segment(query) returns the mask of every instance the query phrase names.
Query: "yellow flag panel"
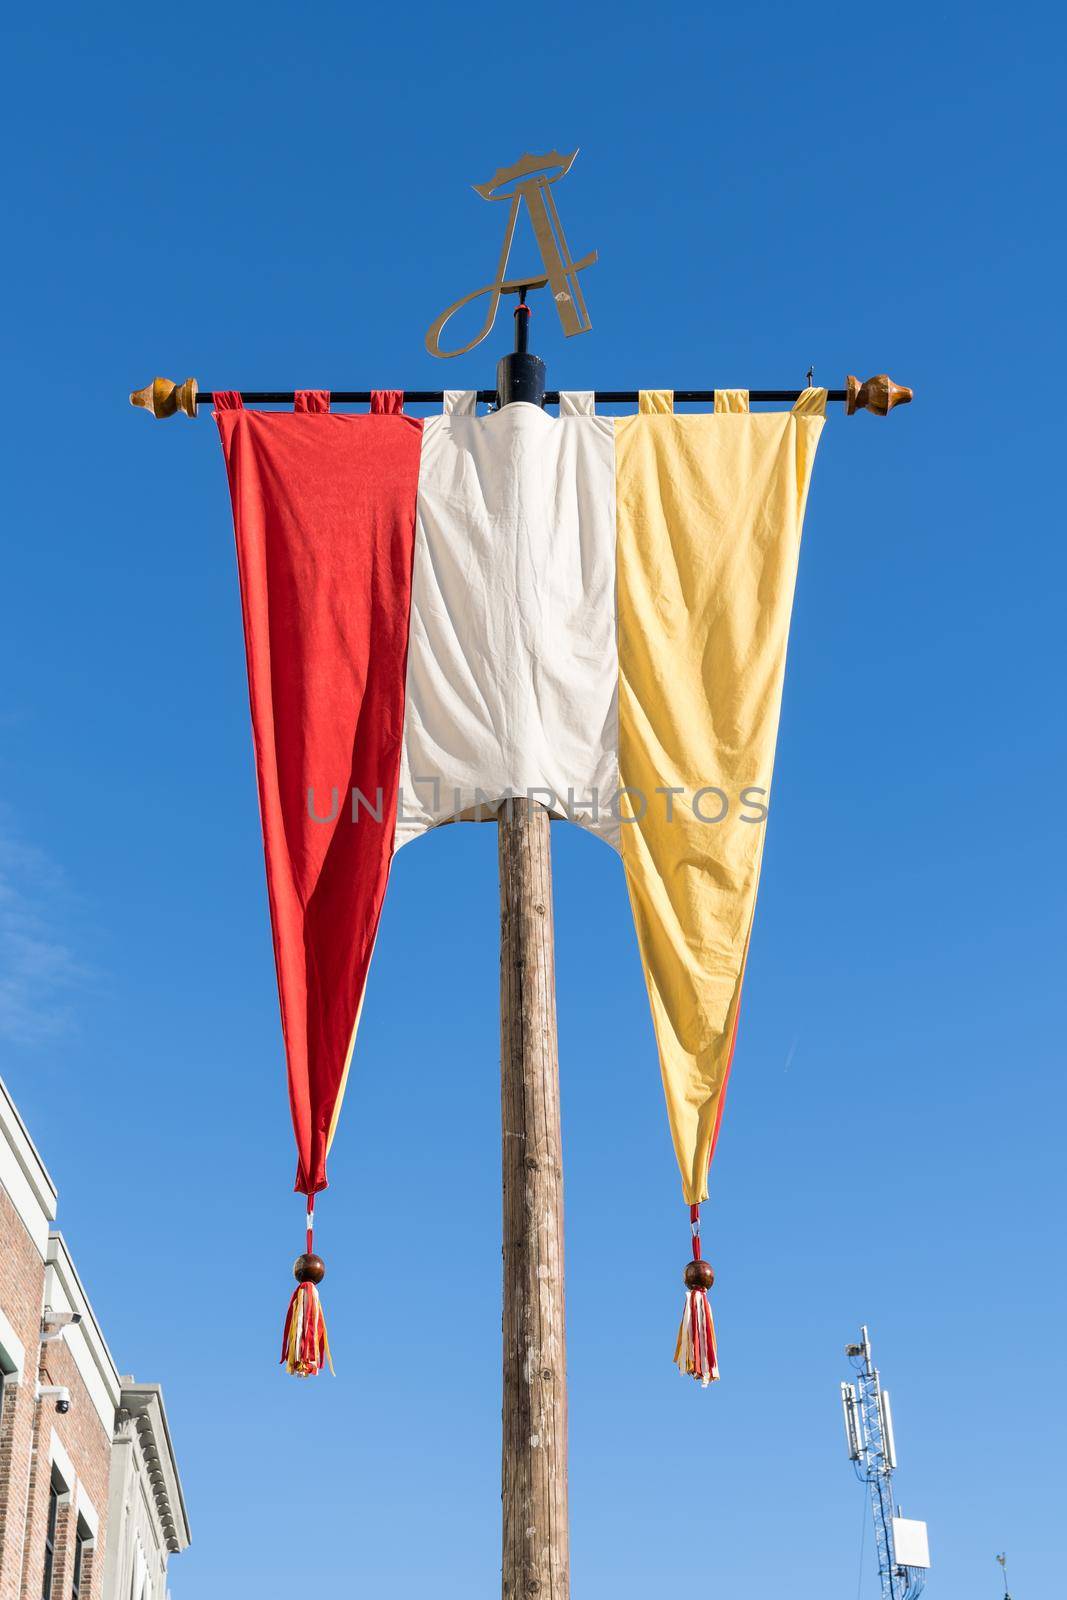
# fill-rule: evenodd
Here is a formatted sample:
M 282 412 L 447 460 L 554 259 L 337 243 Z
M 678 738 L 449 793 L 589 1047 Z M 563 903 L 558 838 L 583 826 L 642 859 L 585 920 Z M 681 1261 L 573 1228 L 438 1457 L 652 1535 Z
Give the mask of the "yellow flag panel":
M 825 390 L 809 390 L 792 412 L 752 414 L 739 409 L 708 415 L 674 415 L 665 393 L 649 399 L 637 416 L 616 420 L 617 584 L 622 852 L 658 1044 L 667 1106 L 686 1199 L 693 1205 L 707 1196 L 707 1171 L 722 1111 L 760 870 L 801 532 L 808 486 L 825 410 Z

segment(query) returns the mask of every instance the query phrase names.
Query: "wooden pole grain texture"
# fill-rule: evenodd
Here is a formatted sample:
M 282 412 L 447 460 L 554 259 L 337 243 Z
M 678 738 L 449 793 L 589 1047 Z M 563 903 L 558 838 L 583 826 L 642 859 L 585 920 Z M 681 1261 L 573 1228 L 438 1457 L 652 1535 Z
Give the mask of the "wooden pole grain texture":
M 554 966 L 554 937 L 548 812 L 521 796 L 507 803 L 498 816 L 501 915 L 501 1076 L 503 1199 L 503 1269 L 502 1600 L 569 1600 L 569 1558 L 562 1160 Z

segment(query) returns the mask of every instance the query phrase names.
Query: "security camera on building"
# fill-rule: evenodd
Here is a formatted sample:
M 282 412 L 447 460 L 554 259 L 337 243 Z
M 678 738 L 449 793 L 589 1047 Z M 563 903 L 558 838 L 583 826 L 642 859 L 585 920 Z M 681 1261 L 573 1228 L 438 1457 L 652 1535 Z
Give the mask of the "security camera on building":
M 37 1392 L 37 1397 L 40 1401 L 48 1397 L 54 1399 L 56 1412 L 65 1415 L 71 1410 L 71 1399 L 69 1389 L 64 1386 L 50 1385 L 38 1385 Z

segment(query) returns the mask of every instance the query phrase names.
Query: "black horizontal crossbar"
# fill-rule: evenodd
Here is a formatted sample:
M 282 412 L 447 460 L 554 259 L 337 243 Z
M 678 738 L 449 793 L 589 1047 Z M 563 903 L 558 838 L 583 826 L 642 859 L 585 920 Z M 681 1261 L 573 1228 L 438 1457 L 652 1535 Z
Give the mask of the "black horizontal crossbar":
M 240 391 L 242 401 L 249 404 L 293 404 L 295 391 Z M 754 389 L 748 391 L 750 402 L 793 402 L 805 393 L 806 389 Z M 638 403 L 639 392 L 635 390 L 597 390 L 594 394 L 595 401 L 605 403 Z M 716 390 L 673 390 L 674 403 L 714 403 Z M 331 404 L 370 404 L 371 390 L 355 391 L 330 391 Z M 403 391 L 405 401 L 414 404 L 442 403 L 445 393 L 440 390 Z M 478 402 L 489 404 L 498 403 L 497 390 L 479 389 L 476 393 Z M 844 402 L 848 396 L 845 389 L 832 389 L 827 391 L 828 402 Z M 197 404 L 211 404 L 214 399 L 214 391 L 200 390 L 196 396 Z M 559 404 L 559 391 L 546 391 L 544 398 L 547 405 Z

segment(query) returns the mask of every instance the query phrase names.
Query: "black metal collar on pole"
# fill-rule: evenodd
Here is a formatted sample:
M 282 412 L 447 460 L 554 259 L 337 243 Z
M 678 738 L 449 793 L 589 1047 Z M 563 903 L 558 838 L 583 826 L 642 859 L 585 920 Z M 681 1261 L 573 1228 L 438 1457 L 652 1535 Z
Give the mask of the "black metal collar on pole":
M 497 388 L 498 402 L 501 407 L 515 402 L 524 402 L 544 407 L 546 370 L 543 360 L 528 352 L 528 334 L 531 309 L 526 302 L 526 291 L 524 287 L 519 293 L 519 301 L 514 311 L 515 329 L 515 347 L 513 352 L 501 358 L 497 366 Z

